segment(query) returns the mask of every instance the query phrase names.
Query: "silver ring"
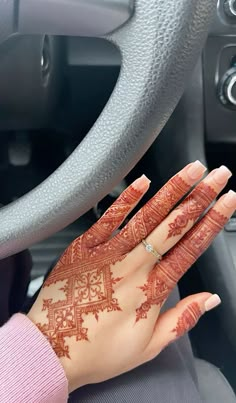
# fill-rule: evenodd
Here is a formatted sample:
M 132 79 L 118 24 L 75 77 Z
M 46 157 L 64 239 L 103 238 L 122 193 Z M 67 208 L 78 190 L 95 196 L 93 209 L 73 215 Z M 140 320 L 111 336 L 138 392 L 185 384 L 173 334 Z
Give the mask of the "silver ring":
M 144 239 L 145 240 L 142 240 L 143 245 L 144 245 L 147 252 L 153 254 L 157 259 L 157 263 L 159 263 L 162 259 L 162 255 L 158 252 L 157 252 L 153 246 Z

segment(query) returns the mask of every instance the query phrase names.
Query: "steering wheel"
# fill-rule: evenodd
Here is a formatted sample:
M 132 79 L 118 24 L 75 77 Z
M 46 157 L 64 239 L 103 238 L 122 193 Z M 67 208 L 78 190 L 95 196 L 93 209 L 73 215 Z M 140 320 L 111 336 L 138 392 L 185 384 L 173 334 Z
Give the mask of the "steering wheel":
M 107 194 L 135 165 L 144 154 L 156 138 L 172 113 L 183 92 L 185 82 L 195 63 L 206 38 L 211 18 L 215 12 L 216 0 L 138 0 L 134 2 L 129 0 L 38 0 L 0 1 L 0 44 L 13 34 L 44 33 L 71 35 L 102 36 L 117 46 L 122 55 L 122 66 L 116 86 L 108 102 L 100 116 L 85 138 L 65 162 L 48 178 L 36 188 L 18 200 L 0 209 L 0 257 L 2 258 L 22 250 L 61 229 L 86 212 Z

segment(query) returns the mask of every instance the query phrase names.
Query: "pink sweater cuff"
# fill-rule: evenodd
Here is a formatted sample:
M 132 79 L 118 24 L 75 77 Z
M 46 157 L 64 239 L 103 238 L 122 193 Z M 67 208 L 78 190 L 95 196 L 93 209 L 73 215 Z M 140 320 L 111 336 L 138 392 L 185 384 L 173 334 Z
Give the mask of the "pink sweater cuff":
M 62 403 L 67 402 L 68 396 L 68 383 L 62 366 L 56 355 L 47 340 L 33 323 L 25 316 L 21 314 L 15 314 L 0 330 L 0 402 L 3 403 Z

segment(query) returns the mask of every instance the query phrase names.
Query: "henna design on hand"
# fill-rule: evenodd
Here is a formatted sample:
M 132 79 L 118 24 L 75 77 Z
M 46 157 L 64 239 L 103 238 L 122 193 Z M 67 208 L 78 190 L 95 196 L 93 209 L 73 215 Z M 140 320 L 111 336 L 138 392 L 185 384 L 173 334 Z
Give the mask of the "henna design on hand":
M 132 210 L 143 195 L 143 193 L 137 189 L 131 184 L 117 199 L 108 209 L 98 221 L 89 229 L 88 229 L 84 235 L 85 246 L 89 248 L 90 247 L 92 248 L 100 244 L 108 239 L 120 226 L 131 210 Z
M 171 331 L 176 334 L 176 338 L 178 338 L 182 336 L 189 331 L 195 326 L 202 315 L 202 312 L 198 303 L 197 302 L 193 302 L 188 306 L 179 318 L 176 327 Z
M 55 302 L 51 299 L 44 300 L 42 310 L 47 312 L 47 323 L 37 323 L 38 327 L 47 338 L 58 356 L 70 358 L 69 348 L 65 341 L 67 337 L 76 337 L 76 340 L 88 340 L 88 329 L 83 327 L 84 315 L 93 314 L 98 321 L 99 313 L 105 310 L 109 312 L 114 311 L 121 311 L 117 299 L 113 297 L 114 291 L 114 285 L 122 279 L 120 278 L 114 278 L 112 271 L 111 266 L 125 258 L 114 244 L 112 249 L 109 241 L 98 246 L 97 244 L 101 239 L 111 234 L 135 204 L 142 194 L 131 185 L 95 225 L 83 235 L 75 240 L 64 253 L 47 279 L 43 287 L 48 287 L 53 284 L 58 284 L 58 289 L 64 294 L 64 299 Z M 96 247 L 87 247 L 94 243 Z
M 151 231 L 168 213 L 190 187 L 177 175 L 163 187 L 131 221 L 131 225 L 127 232 L 127 225 L 121 232 L 121 236 L 115 236 L 112 240 L 99 244 L 106 239 L 116 230 L 132 208 L 143 194 L 131 185 L 116 201 L 96 224 L 83 235 L 74 241 L 62 256 L 54 269 L 45 282 L 44 287 L 61 282 L 59 290 L 64 293 L 65 298 L 56 302 L 51 299 L 44 300 L 42 310 L 47 312 L 47 323 L 38 323 L 37 326 L 48 339 L 57 355 L 61 357 L 69 357 L 69 348 L 64 338 L 76 336 L 76 340 L 88 340 L 88 329 L 83 327 L 84 315 L 92 314 L 98 319 L 100 311 L 120 311 L 119 303 L 113 296 L 115 284 L 122 279 L 113 277 L 110 266 L 125 258 L 124 248 L 121 247 L 125 236 L 125 245 L 130 250 L 138 241 L 143 228 L 146 233 Z
M 154 197 L 149 200 L 144 207 L 137 212 L 137 213 L 112 241 L 123 253 L 126 253 L 136 246 L 144 239 L 158 226 L 174 207 L 182 197 L 186 194 L 190 187 L 178 174 L 167 182 Z
M 116 256 L 112 258 L 105 259 L 103 253 L 98 253 L 95 255 L 89 250 L 83 248 L 83 236 L 73 242 L 61 258 L 51 274 L 46 281 L 43 287 L 47 287 L 62 281 L 64 285 L 58 289 L 64 293 L 65 299 L 53 303 L 52 299 L 44 300 L 42 310 L 47 312 L 48 323 L 45 324 L 39 323 L 37 325 L 43 334 L 47 337 L 58 357 L 66 357 L 70 358 L 68 346 L 65 343 L 65 338 L 75 336 L 77 340 L 88 340 L 88 329 L 83 327 L 83 316 L 92 313 L 98 321 L 99 313 L 105 310 L 109 311 L 121 311 L 117 299 L 113 297 L 114 290 L 113 287 L 122 278 L 113 278 L 110 266 L 120 259 Z
M 198 258 L 209 246 L 218 233 L 220 232 L 228 220 L 229 219 L 212 208 L 182 239 L 163 259 L 150 273 L 146 284 L 140 288 L 143 292 L 147 300 L 136 310 L 136 321 L 147 318 L 147 314 L 152 305 L 158 305 L 161 307 L 169 295 L 180 279 Z
M 191 221 L 195 222 L 206 209 L 215 198 L 217 194 L 215 190 L 208 185 L 202 181 L 191 193 L 177 208 L 180 212 L 172 223 L 169 224 L 169 230 L 168 234 L 167 239 L 177 235 L 181 235 L 183 231 Z
M 92 228 L 73 242 L 62 256 L 43 286 L 48 287 L 53 284 L 57 285 L 64 298 L 57 301 L 50 299 L 44 300 L 42 308 L 47 314 L 47 323 L 38 323 L 37 326 L 48 339 L 56 353 L 60 357 L 70 357 L 69 347 L 66 343 L 66 338 L 74 337 L 78 340 L 89 340 L 88 329 L 83 326 L 84 316 L 92 313 L 98 321 L 100 311 L 120 311 L 119 303 L 114 296 L 114 286 L 122 279 L 113 277 L 112 267 L 115 263 L 124 259 L 127 252 L 133 248 L 157 226 L 189 189 L 189 186 L 180 176 L 176 175 L 137 213 L 118 235 L 109 241 L 105 240 L 116 230 L 142 194 L 131 185 Z M 142 289 L 147 299 L 137 311 L 137 320 L 142 317 L 147 317 L 147 313 L 153 303 L 162 303 L 176 282 L 173 273 L 167 271 L 164 257 L 160 271 L 152 271 L 146 284 Z M 174 267 L 176 272 L 176 255 L 180 255 L 180 266 L 186 267 L 192 264 L 192 255 L 189 263 L 189 256 L 185 250 L 177 249 L 171 260 L 171 254 L 169 258 L 169 265 Z M 184 264 L 185 255 L 187 256 L 185 266 Z

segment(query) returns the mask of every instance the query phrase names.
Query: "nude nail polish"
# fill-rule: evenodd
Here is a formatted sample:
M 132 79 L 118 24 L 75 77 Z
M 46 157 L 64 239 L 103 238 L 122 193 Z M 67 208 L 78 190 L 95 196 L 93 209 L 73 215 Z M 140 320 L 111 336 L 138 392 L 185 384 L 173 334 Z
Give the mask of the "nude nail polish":
M 213 174 L 213 177 L 216 183 L 220 185 L 221 185 L 225 184 L 228 179 L 232 176 L 232 173 L 226 166 L 222 165 L 222 166 L 215 170 Z
M 140 191 L 144 190 L 148 188 L 151 181 L 144 175 L 142 175 L 142 176 L 133 182 L 132 187 Z
M 191 179 L 196 180 L 201 178 L 203 174 L 206 170 L 206 167 L 198 160 L 195 161 L 195 162 L 190 165 L 187 171 L 188 174 Z
M 205 311 L 207 312 L 213 309 L 219 305 L 221 304 L 221 300 L 219 296 L 216 294 L 212 295 L 206 302 L 205 300 Z
M 223 203 L 226 207 L 231 208 L 235 208 L 236 210 L 236 193 L 232 190 L 230 190 L 225 196 L 223 199 Z

